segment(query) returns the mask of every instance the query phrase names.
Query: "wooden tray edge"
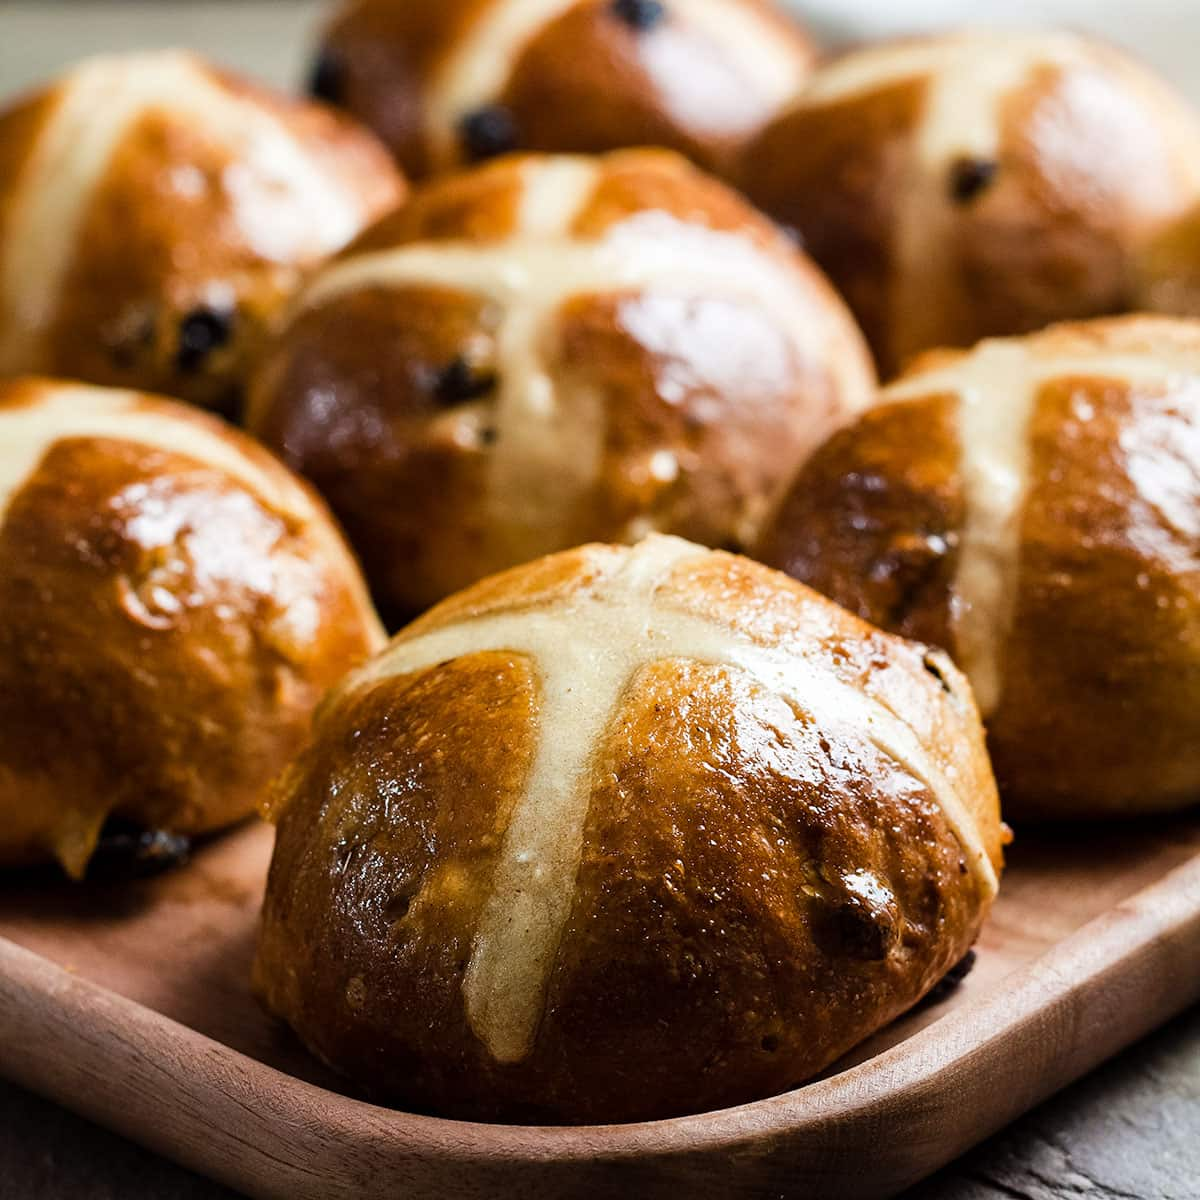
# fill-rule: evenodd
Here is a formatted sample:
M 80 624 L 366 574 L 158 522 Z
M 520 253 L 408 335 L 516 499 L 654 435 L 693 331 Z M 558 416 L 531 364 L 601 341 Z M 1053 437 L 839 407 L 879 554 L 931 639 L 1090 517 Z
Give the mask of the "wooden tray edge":
M 1013 976 L 1003 990 L 958 1008 L 890 1050 L 839 1075 L 778 1097 L 716 1113 L 638 1125 L 583 1128 L 538 1128 L 477 1125 L 399 1113 L 360 1102 L 296 1080 L 131 1001 L 79 978 L 13 943 L 0 938 L 0 1074 L 177 1161 L 256 1197 L 301 1200 L 406 1196 L 439 1200 L 496 1193 L 545 1198 L 636 1186 L 639 1197 L 672 1196 L 686 1183 L 704 1195 L 801 1194 L 850 1200 L 878 1200 L 920 1179 L 1200 997 L 1200 855 L 1081 928 Z

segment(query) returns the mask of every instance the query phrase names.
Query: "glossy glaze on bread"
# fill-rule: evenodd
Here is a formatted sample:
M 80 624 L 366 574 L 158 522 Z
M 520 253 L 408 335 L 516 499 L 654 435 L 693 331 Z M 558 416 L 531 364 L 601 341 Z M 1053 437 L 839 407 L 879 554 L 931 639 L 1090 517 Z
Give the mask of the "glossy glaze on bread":
M 850 52 L 817 71 L 798 104 L 776 121 L 747 152 L 739 175 L 742 185 L 759 205 L 803 234 L 806 246 L 845 295 L 868 335 L 884 375 L 890 375 L 912 354 L 941 345 L 969 345 L 981 337 L 1029 332 L 1053 321 L 1127 311 L 1135 302 L 1135 259 L 1144 240 L 1197 199 L 1200 185 L 1200 134 L 1193 113 L 1160 80 L 1113 48 L 1067 33 L 1008 33 L 975 31 L 889 43 Z
M 947 647 L 972 679 L 1008 811 L 1022 817 L 1164 810 L 1192 803 L 1200 785 L 1200 743 L 1196 718 L 1200 685 L 1200 324 L 1133 316 L 1058 327 L 1028 338 L 985 342 L 966 354 L 942 352 L 917 361 L 856 424 L 831 438 L 802 471 L 760 548 L 760 556 L 885 628 Z
M 401 199 L 402 182 L 373 136 L 328 110 L 257 89 L 179 51 L 88 59 L 57 82 L 0 112 L 0 373 L 43 372 L 168 393 L 221 409 L 235 408 L 248 359 L 258 349 L 267 325 L 304 271 L 352 239 L 363 227 Z
M 674 149 L 709 167 L 717 167 L 800 90 L 816 53 L 805 35 L 767 0 L 442 0 L 438 4 L 395 3 L 390 0 L 351 0 L 328 28 L 313 79 L 314 92 L 354 113 L 379 133 L 412 176 L 428 176 L 508 151 L 598 152 L 651 144 Z
M 311 710 L 326 688 L 379 645 L 383 637 L 354 562 L 320 502 L 280 464 L 248 438 L 185 406 L 138 394 L 32 379 L 0 384 L 0 864 L 58 860 L 71 875 L 82 874 L 104 821 L 111 815 L 148 829 L 196 834 L 248 816 L 268 783 L 305 741 Z
M 320 1056 L 376 1095 L 452 1115 L 534 1121 L 621 1121 L 720 1107 L 796 1085 L 917 1000 L 969 947 L 996 891 L 1002 828 L 977 716 L 967 685 L 945 658 L 872 629 L 810 591 L 754 563 L 671 538 L 651 537 L 632 549 L 588 545 L 491 578 L 448 600 L 397 636 L 385 652 L 349 678 L 320 710 L 313 746 L 281 782 L 272 808 L 279 827 L 256 970 L 259 993 Z
M 651 530 L 679 533 L 706 544 L 745 547 L 803 457 L 870 397 L 874 377 L 862 339 L 840 300 L 815 268 L 740 198 L 669 153 L 641 151 L 596 158 L 515 157 L 425 188 L 313 278 L 256 378 L 248 414 L 250 428 L 320 488 L 344 523 L 385 606 L 410 614 L 490 572 L 589 540 L 634 540 Z

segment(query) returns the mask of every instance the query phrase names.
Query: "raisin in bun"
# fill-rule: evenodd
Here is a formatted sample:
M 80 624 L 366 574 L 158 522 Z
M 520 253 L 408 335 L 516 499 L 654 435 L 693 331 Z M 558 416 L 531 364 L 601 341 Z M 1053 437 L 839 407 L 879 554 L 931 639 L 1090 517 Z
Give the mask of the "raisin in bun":
M 887 376 L 915 352 L 943 345 L 966 346 L 983 337 L 1034 331 L 1053 321 L 1119 312 L 1134 306 L 1136 255 L 1144 240 L 1196 199 L 1200 177 L 1200 133 L 1191 110 L 1143 67 L 1104 44 L 1066 33 L 968 32 L 887 43 L 852 52 L 819 70 L 799 103 L 775 122 L 746 153 L 739 176 L 753 200 L 796 229 L 854 309 Z
M 809 590 L 748 560 L 654 535 L 633 548 L 591 545 L 527 564 L 456 595 L 405 630 L 321 706 L 312 746 L 280 782 L 274 801 L 278 829 L 255 972 L 258 992 L 321 1058 L 378 1097 L 454 1116 L 561 1122 L 633 1121 L 720 1107 L 775 1093 L 808 1078 L 919 999 L 971 946 L 996 891 L 1002 840 L 996 793 L 970 688 L 945 657 L 873 629 Z
M 28 378 L 0 384 L 0 864 L 58 860 L 71 875 L 81 876 L 108 816 L 141 828 L 187 834 L 212 830 L 250 814 L 270 779 L 305 739 L 312 708 L 326 689 L 383 642 L 356 565 L 320 502 L 278 462 L 248 438 L 193 408 L 145 395 Z
M 304 271 L 344 244 L 401 198 L 403 185 L 387 154 L 369 133 L 328 109 L 259 90 L 182 52 L 157 52 L 89 59 L 50 86 L 0 112 L 0 373 L 42 372 L 170 394 L 228 412 L 236 408 L 247 363 L 280 305 Z
M 715 169 L 798 93 L 811 68 L 815 50 L 805 34 L 769 0 L 443 0 L 439 3 L 351 0 L 329 26 L 313 73 L 312 92 L 349 110 L 378 132 L 413 177 L 428 176 L 513 150 L 597 152 L 631 146 L 656 145 L 677 150 Z
M 252 429 L 323 491 L 358 549 L 385 608 L 408 615 L 489 573 L 588 540 L 631 540 L 655 529 L 734 549 L 747 544 L 806 453 L 871 397 L 874 380 L 868 354 L 850 315 L 820 273 L 770 224 L 724 187 L 664 151 L 628 151 L 596 159 L 563 156 L 511 158 L 429 186 L 321 271 L 304 292 L 255 381 L 247 416 Z
M 1024 817 L 1075 817 L 1172 809 L 1200 799 L 1200 323 L 1141 317 L 1059 326 L 1029 338 L 987 341 L 968 353 L 937 353 L 919 360 L 855 425 L 834 436 L 803 469 L 760 547 L 760 556 L 884 628 L 947 648 L 972 680 L 1008 813 Z

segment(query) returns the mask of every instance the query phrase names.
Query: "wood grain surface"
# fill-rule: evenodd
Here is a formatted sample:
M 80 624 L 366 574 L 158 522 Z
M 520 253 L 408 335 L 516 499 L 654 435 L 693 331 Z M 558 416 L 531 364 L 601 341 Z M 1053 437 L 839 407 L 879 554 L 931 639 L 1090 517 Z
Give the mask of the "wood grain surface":
M 471 1125 L 387 1111 L 350 1097 L 253 1003 L 247 977 L 269 830 L 250 826 L 203 849 L 192 867 L 151 881 L 78 889 L 39 873 L 9 880 L 0 893 L 0 983 L 0 1072 L 218 1180 L 258 1196 L 555 1197 L 620 1188 L 644 1197 L 673 1196 L 684 1186 L 699 1196 L 771 1195 L 869 1197 L 888 1196 L 919 1179 L 1177 1011 L 1200 992 L 1200 820 L 1195 815 L 1160 825 L 1024 837 L 1018 844 L 995 915 L 980 946 L 980 967 L 948 1002 L 912 1014 L 871 1040 L 822 1080 L 782 1097 L 695 1118 L 602 1129 L 539 1129 Z
M 1161 1200 L 1195 1200 L 1200 1172 L 1200 1007 L 1195 1007 L 1042 1105 L 926 1181 L 905 1192 L 901 1200 L 1129 1200 L 1133 1197 Z M 16 1086 L 0 1080 L 0 1196 L 26 1200 L 230 1200 L 236 1193 L 148 1151 Z

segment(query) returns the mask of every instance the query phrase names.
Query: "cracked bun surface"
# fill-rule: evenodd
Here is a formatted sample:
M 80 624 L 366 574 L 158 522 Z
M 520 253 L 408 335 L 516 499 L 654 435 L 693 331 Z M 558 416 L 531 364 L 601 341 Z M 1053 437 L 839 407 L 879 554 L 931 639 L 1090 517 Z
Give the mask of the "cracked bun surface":
M 1134 316 L 1058 326 L 1028 338 L 986 341 L 967 353 L 943 352 L 923 357 L 854 425 L 836 434 L 803 468 L 759 549 L 759 556 L 883 628 L 946 648 L 970 678 L 985 722 L 1007 816 L 1078 817 L 1174 809 L 1196 802 L 1200 790 L 1200 322 Z
M 806 35 L 769 0 L 442 0 L 438 3 L 351 0 L 328 27 L 312 76 L 312 92 L 358 116 L 380 135 L 413 178 L 434 175 L 510 151 L 601 152 L 630 146 L 655 145 L 677 150 L 712 170 L 726 164 L 738 147 L 799 93 L 816 55 Z
M 255 379 L 247 415 L 252 430 L 321 489 L 349 533 L 385 612 L 407 616 L 496 570 L 591 540 L 634 541 L 653 529 L 736 550 L 748 544 L 806 454 L 871 399 L 874 383 L 869 355 L 854 322 L 826 280 L 775 228 L 733 193 L 669 152 L 628 150 L 600 158 L 531 155 L 507 159 L 428 186 L 324 268 L 303 291 Z
M 0 111 L 0 374 L 43 373 L 168 394 L 229 413 L 237 408 L 246 369 L 272 319 L 301 276 L 401 199 L 404 186 L 387 153 L 371 134 L 332 110 L 254 88 L 187 53 L 168 51 L 89 59 L 47 87 Z
M 195 408 L 144 395 L 28 378 L 0 383 L 0 865 L 56 860 L 73 876 L 81 876 L 109 816 L 144 829 L 190 834 L 219 828 L 251 813 L 274 774 L 301 748 L 316 701 L 344 672 L 379 648 L 384 638 L 355 563 L 319 499 L 255 442 Z
M 534 1122 L 623 1122 L 712 1109 L 776 1093 L 808 1078 L 922 997 L 971 946 L 997 889 L 1003 831 L 979 721 L 967 683 L 943 654 L 877 631 L 808 589 L 752 561 L 657 535 L 633 547 L 586 545 L 489 578 L 431 610 L 334 691 L 319 711 L 312 745 L 280 781 L 272 803 L 278 828 L 255 971 L 257 992 L 321 1058 L 375 1096 L 441 1115 Z
M 851 52 L 818 70 L 799 102 L 775 121 L 747 151 L 737 178 L 753 200 L 802 235 L 808 250 L 841 290 L 863 326 L 886 377 L 917 352 L 940 346 L 967 346 L 984 337 L 1028 333 L 1055 321 L 1118 313 L 1136 306 L 1136 258 L 1144 241 L 1200 197 L 1200 132 L 1193 112 L 1153 74 L 1114 48 L 1071 34 L 973 31 L 887 43 Z

